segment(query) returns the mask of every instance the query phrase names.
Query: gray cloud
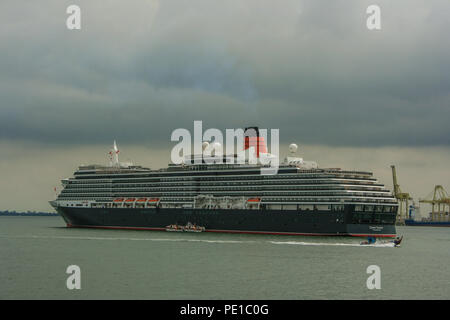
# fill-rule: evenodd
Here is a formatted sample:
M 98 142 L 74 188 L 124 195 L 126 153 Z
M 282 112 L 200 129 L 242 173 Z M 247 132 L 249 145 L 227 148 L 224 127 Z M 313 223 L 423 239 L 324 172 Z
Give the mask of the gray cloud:
M 65 8 L 74 1 L 49 1 L 36 3 L 5 1 L 0 5 L 0 20 L 3 26 L 0 31 L 0 140 L 26 140 L 50 144 L 87 144 L 108 143 L 114 138 L 126 142 L 167 145 L 172 130 L 179 127 L 191 128 L 194 120 L 203 120 L 205 127 L 229 128 L 256 125 L 266 128 L 280 128 L 282 140 L 317 144 L 351 146 L 403 146 L 450 145 L 450 54 L 450 44 L 446 41 L 450 8 L 448 1 L 377 1 L 382 9 L 382 31 L 370 32 L 365 28 L 365 10 L 371 1 L 244 1 L 111 1 L 101 5 L 86 1 L 76 1 L 82 9 L 82 31 L 68 31 L 65 27 Z

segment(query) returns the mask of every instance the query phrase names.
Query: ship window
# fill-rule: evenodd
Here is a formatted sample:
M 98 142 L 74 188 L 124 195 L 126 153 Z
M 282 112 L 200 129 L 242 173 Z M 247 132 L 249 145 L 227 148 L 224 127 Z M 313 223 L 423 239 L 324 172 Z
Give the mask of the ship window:
M 355 211 L 363 211 L 363 206 L 361 205 L 356 205 L 355 207 Z
M 374 207 L 373 205 L 366 205 L 365 207 L 365 211 L 368 212 L 369 212 L 373 211 Z

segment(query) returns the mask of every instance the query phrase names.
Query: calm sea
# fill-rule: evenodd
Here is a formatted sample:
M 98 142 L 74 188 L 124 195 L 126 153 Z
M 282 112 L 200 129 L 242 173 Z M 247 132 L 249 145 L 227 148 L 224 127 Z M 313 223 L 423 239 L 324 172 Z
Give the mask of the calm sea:
M 66 228 L 61 217 L 0 217 L 0 299 L 450 299 L 450 228 L 414 227 L 398 227 L 398 233 L 404 235 L 404 242 L 400 248 L 359 246 L 360 239 L 354 238 L 214 234 L 206 233 L 197 234 L 136 231 L 127 231 Z M 67 275 L 66 270 L 69 265 L 78 265 L 81 271 L 81 290 L 68 290 L 66 286 Z M 366 283 L 368 277 L 367 268 L 370 264 L 379 266 L 381 273 L 381 289 L 368 290 Z

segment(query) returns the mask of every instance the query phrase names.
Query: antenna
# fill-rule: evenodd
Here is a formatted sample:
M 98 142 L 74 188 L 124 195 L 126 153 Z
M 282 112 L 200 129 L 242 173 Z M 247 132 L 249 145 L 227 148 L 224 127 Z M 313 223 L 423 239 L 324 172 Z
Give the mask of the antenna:
M 114 142 L 113 147 L 109 153 L 110 160 L 111 164 L 111 166 L 115 165 L 116 166 L 120 166 L 119 159 L 118 155 L 120 151 L 119 150 L 117 146 L 115 139 Z

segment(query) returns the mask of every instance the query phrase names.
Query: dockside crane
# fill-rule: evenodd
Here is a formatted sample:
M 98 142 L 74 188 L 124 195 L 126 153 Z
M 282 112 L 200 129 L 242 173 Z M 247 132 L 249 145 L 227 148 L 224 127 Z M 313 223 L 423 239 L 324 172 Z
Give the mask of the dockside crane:
M 436 185 L 432 192 L 425 198 L 419 199 L 419 203 L 427 203 L 432 205 L 431 218 L 432 221 L 450 221 L 449 210 L 450 212 L 450 198 L 448 194 L 444 188 L 440 185 Z
M 398 183 L 397 178 L 396 169 L 394 165 L 391 165 L 393 180 L 394 195 L 397 200 L 398 200 L 399 204 L 399 210 L 397 216 L 397 222 L 400 223 L 404 223 L 405 219 L 409 218 L 408 217 L 409 205 L 409 200 L 413 200 L 409 193 L 402 192 Z

